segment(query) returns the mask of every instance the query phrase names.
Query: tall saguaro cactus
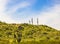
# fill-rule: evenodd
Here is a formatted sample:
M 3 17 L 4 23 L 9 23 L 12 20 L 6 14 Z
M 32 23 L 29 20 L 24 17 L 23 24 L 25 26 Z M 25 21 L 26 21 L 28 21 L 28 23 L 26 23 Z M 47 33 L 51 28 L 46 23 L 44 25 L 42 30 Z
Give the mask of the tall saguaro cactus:
M 31 21 L 33 25 L 33 17 L 31 20 Z
M 29 21 L 29 25 L 31 23 L 30 19 Z
M 37 19 L 37 26 L 39 24 L 38 17 Z

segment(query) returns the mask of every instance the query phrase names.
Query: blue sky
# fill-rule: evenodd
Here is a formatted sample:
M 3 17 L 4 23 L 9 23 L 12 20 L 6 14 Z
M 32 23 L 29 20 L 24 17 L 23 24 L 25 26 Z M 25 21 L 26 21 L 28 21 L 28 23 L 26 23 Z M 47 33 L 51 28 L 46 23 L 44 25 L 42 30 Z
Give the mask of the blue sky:
M 0 20 L 4 22 L 11 23 L 28 23 L 29 19 L 30 21 L 32 17 L 34 20 L 34 24 L 36 24 L 36 18 L 39 18 L 39 24 L 45 24 L 51 26 L 55 28 L 60 29 L 59 25 L 60 27 L 60 20 L 59 22 L 60 18 L 60 14 L 59 16 L 60 12 L 60 0 L 0 0 Z
M 7 8 L 8 10 L 12 8 L 13 7 L 17 6 L 18 4 L 18 7 L 21 3 L 22 6 L 22 2 L 24 4 L 25 2 L 26 6 L 27 7 L 21 7 L 20 9 L 20 7 L 15 11 L 18 13 L 25 11 L 29 10 L 27 11 L 32 12 L 30 11 L 34 12 L 37 11 L 35 12 L 39 11 L 43 11 L 41 10 L 44 9 L 45 9 L 54 5 L 54 1 L 50 0 L 10 0 L 7 5 Z M 23 4 L 23 6 L 24 6 L 24 5 Z M 44 8 L 44 7 L 45 7 L 46 8 Z
M 12 17 L 15 21 L 15 19 L 19 20 L 21 16 L 22 18 L 21 19 L 25 19 L 26 17 L 33 16 L 38 13 L 41 13 L 38 11 L 43 11 L 48 8 L 52 6 L 53 4 L 54 6 L 54 2 L 51 0 L 11 0 L 7 3 L 6 7 L 6 11 L 9 15 L 10 13 Z M 15 9 L 15 7 L 16 7 L 16 8 Z M 9 11 L 9 12 L 8 13 L 8 11 Z M 12 12 L 11 13 L 11 11 L 12 11 Z M 18 17 L 18 18 L 17 19 L 17 17 Z

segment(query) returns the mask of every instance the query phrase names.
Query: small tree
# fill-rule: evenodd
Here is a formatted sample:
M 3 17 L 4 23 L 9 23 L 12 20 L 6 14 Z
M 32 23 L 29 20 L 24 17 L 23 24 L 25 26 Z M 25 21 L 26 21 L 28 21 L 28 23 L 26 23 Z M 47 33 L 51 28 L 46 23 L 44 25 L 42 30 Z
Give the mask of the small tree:
M 20 32 L 15 32 L 14 35 L 15 40 L 17 40 L 17 43 L 20 44 L 20 42 L 22 37 L 22 33 Z
M 20 26 L 17 28 L 19 29 L 14 32 L 14 37 L 17 41 L 18 44 L 20 44 L 20 43 L 22 36 L 22 32 L 21 31 L 25 28 L 21 26 Z
M 17 33 L 17 40 L 18 44 L 20 43 L 22 37 L 22 33 Z
M 24 29 L 21 25 L 20 27 L 19 25 L 18 30 L 23 30 Z

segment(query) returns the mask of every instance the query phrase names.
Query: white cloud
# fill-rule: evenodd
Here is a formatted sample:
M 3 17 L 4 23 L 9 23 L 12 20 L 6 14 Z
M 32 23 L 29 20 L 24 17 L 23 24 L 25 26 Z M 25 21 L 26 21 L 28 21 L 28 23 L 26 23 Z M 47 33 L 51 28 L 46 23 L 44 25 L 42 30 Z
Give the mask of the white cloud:
M 34 24 L 36 24 L 36 19 L 38 16 L 39 20 L 39 24 L 44 24 L 55 28 L 59 30 L 60 30 L 60 5 L 56 5 L 52 7 L 47 9 L 47 10 L 40 12 L 41 13 L 36 16 L 34 16 Z
M 21 2 L 18 4 L 14 6 L 7 11 L 5 10 L 7 9 L 6 5 L 11 1 L 13 4 L 12 0 L 0 0 L 0 20 L 3 21 L 7 22 L 8 23 L 15 23 L 24 22 L 22 19 L 19 21 L 12 18 L 14 12 L 15 14 L 16 10 L 20 8 L 20 9 L 23 8 L 30 6 L 32 3 L 31 4 L 30 0 L 28 0 Z M 26 12 L 23 12 L 20 14 L 24 13 Z M 34 3 L 34 0 L 33 1 Z M 30 2 L 30 3 L 29 4 L 29 2 Z
M 8 13 L 14 13 L 19 9 L 28 8 L 32 6 L 36 1 L 37 0 L 23 0 L 25 1 L 21 1 L 20 3 L 15 2 L 18 4 L 11 6 L 13 7 L 7 8 L 8 9 Z M 8 3 L 12 3 L 13 5 L 14 1 L 10 0 L 9 2 L 8 0 Z M 16 1 L 17 0 L 15 0 L 15 1 Z
M 6 10 L 5 6 L 8 1 L 9 0 L 0 0 L 0 19 L 1 21 L 12 22 L 13 21 L 10 16 L 6 13 L 5 12 L 5 8 Z
M 14 6 L 10 8 L 9 7 L 9 12 L 12 13 L 16 12 L 18 9 L 26 8 L 26 7 L 30 6 L 30 3 L 25 2 L 21 2 L 21 3 Z

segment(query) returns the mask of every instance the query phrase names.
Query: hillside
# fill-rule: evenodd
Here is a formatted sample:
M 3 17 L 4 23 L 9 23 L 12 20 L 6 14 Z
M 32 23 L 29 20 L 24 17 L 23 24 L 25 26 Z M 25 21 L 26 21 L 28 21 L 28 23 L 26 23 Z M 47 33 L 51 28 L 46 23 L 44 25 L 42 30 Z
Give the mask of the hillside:
M 53 28 L 46 25 L 38 25 L 26 24 L 27 23 L 21 24 L 9 24 L 1 22 L 0 23 L 0 44 L 60 44 L 60 31 L 57 30 Z

